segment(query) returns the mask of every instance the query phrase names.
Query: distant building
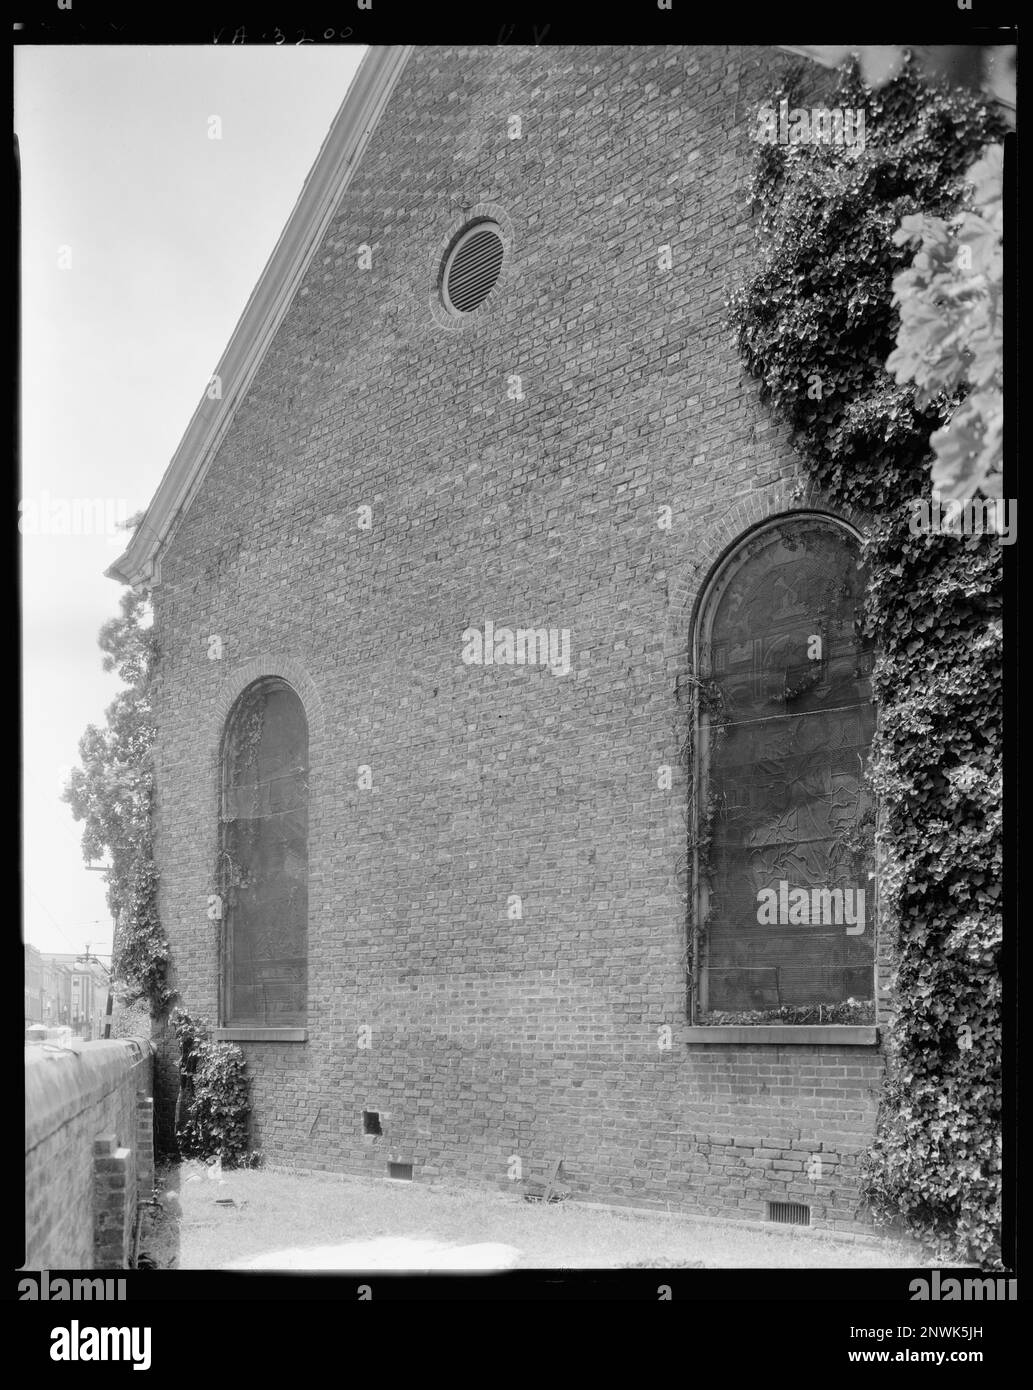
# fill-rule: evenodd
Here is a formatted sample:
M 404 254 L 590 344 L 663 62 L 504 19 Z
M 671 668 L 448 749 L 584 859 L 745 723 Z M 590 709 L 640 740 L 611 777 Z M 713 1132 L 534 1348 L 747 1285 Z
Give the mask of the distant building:
M 109 973 L 97 960 L 86 961 L 71 953 L 64 954 L 44 953 L 47 959 L 67 975 L 69 996 L 69 1023 L 75 1034 L 86 1040 L 102 1038 L 107 1000 Z
M 26 943 L 24 947 L 25 973 L 25 1006 L 24 1013 L 26 1026 L 36 1023 L 51 1027 L 71 1025 L 71 974 L 63 961 Z M 75 960 L 70 955 L 67 960 Z
M 35 1023 L 44 1023 L 46 1019 L 44 974 L 46 969 L 41 953 L 35 948 L 27 944 L 24 947 L 24 995 L 25 999 L 24 1016 L 26 1026 Z
M 87 1039 L 102 1037 L 107 1001 L 108 973 L 98 961 L 86 961 L 72 953 L 46 953 L 26 943 L 24 947 L 25 977 L 25 1025 L 40 1024 L 50 1027 L 69 1026 L 74 1034 Z

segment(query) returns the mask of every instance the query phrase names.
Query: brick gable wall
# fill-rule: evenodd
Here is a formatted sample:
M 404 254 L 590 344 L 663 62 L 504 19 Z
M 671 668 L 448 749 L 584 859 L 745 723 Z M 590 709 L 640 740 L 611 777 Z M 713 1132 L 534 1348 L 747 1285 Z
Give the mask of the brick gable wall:
M 746 191 L 754 116 L 787 59 L 771 48 L 417 49 L 246 400 L 164 555 L 156 602 L 162 657 L 158 822 L 162 913 L 185 1006 L 216 1015 L 219 936 L 204 912 L 216 862 L 218 746 L 227 709 L 257 674 L 284 675 L 305 699 L 311 729 L 308 1040 L 244 1043 L 254 1082 L 254 1144 L 271 1162 L 383 1175 L 389 1159 L 414 1163 L 415 1175 L 507 1186 L 514 1173 L 544 1178 L 562 1155 L 561 1181 L 581 1197 L 762 1217 L 769 1199 L 809 1202 L 815 1224 L 849 1227 L 856 1215 L 854 1156 L 871 1138 L 883 1063 L 874 1047 L 704 1045 L 685 1040 L 687 702 L 677 694 L 688 669 L 692 608 L 708 570 L 727 545 L 762 518 L 822 501 L 799 490 L 795 457 L 743 376 L 722 305 L 744 274 L 755 245 Z M 457 328 L 432 307 L 435 274 L 450 240 L 475 212 L 498 218 L 509 248 L 502 280 L 485 311 Z M 489 619 L 502 626 L 570 629 L 572 671 L 462 665 L 460 633 Z M 381 1111 L 383 1138 L 362 1135 L 362 1109 Z M 674 768 L 672 790 L 656 790 L 660 764 Z M 223 660 L 207 659 L 209 636 L 222 637 Z M 372 246 L 372 270 L 357 269 L 360 246 Z M 657 528 L 658 507 L 672 507 L 671 530 Z M 358 529 L 358 507 L 372 507 L 372 529 Z M 521 896 L 522 920 L 506 916 L 511 894 Z M 356 785 L 362 765 L 372 769 L 372 791 Z M 674 268 L 656 266 L 667 244 Z

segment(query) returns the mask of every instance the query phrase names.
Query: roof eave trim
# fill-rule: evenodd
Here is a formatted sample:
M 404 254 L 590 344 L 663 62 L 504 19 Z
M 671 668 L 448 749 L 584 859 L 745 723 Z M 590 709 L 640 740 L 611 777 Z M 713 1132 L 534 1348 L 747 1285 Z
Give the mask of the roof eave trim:
M 298 290 L 413 48 L 409 46 L 371 46 L 359 67 L 301 191 L 293 211 L 247 303 L 213 377 L 218 378 L 222 398 L 211 399 L 206 390 L 146 512 L 125 551 L 105 572 L 108 577 L 135 586 L 152 586 L 160 581 L 159 556 L 175 525 L 196 492 Z

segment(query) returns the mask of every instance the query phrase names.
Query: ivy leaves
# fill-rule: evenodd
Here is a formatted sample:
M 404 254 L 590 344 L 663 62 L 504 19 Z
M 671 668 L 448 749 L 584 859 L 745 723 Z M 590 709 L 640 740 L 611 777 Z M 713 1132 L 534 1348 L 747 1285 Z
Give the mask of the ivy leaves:
M 972 458 L 985 481 L 993 477 L 997 387 L 999 159 L 993 148 L 1004 126 L 974 93 L 925 84 L 908 60 L 897 75 L 874 93 L 865 87 L 855 66 L 844 70 L 831 104 L 866 108 L 866 148 L 847 168 L 830 149 L 766 145 L 758 151 L 753 197 L 761 205 L 759 265 L 729 304 L 742 360 L 776 416 L 785 423 L 812 479 L 841 508 L 859 508 L 869 519 L 863 548 L 867 582 L 864 628 L 880 652 L 872 677 L 881 715 L 868 769 L 880 805 L 881 925 L 894 951 L 893 1018 L 883 1026 L 888 1069 L 875 1143 L 864 1164 L 863 1192 L 877 1219 L 901 1220 L 942 1259 L 999 1265 L 1001 710 L 1000 550 L 991 538 L 911 534 L 909 501 L 929 494 L 931 466 L 948 487 L 972 478 Z M 959 210 L 966 177 L 973 187 L 972 209 Z M 956 272 L 970 261 L 973 273 L 963 285 Z
M 209 1025 L 203 1020 L 194 1020 L 182 1010 L 176 1010 L 173 1019 L 174 1030 L 181 1044 L 181 1073 L 189 1078 L 189 1103 L 176 1131 L 181 1156 L 206 1159 L 218 1157 L 228 1168 L 244 1164 L 249 1160 L 250 1097 L 245 1058 L 241 1048 L 234 1044 L 211 1041 Z
M 912 265 L 893 278 L 893 298 L 901 319 L 896 346 L 886 364 L 899 383 L 915 382 L 919 404 L 968 391 L 948 422 L 930 437 L 934 453 L 933 480 L 944 497 L 1000 496 L 1003 453 L 1003 147 L 991 144 L 967 172 L 967 182 L 973 186 L 974 210 L 965 211 L 949 221 L 939 217 L 907 216 L 893 239 L 897 245 L 918 245 Z

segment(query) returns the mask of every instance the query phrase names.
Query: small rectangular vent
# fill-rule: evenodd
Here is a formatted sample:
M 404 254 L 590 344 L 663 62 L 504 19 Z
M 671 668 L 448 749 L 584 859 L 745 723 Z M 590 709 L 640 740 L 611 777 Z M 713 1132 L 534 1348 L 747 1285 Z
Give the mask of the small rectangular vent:
M 399 1181 L 413 1181 L 413 1165 L 409 1163 L 388 1162 L 388 1178 Z
M 810 1226 L 810 1206 L 798 1203 L 782 1201 L 768 1201 L 767 1221 L 782 1224 Z

